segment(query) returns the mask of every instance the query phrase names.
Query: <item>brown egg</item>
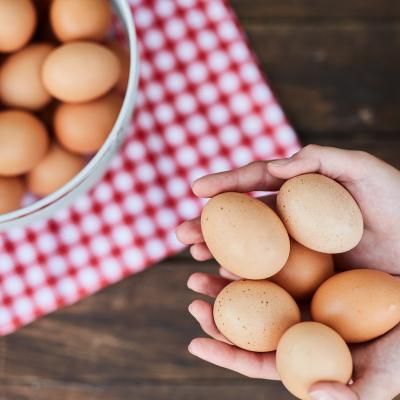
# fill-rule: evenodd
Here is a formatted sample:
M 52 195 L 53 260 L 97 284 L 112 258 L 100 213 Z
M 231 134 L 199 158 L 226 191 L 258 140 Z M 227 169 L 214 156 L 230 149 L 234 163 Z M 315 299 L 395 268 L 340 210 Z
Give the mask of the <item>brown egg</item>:
M 35 166 L 40 161 L 47 151 L 48 145 L 48 133 L 43 123 L 37 117 L 27 112 L 10 110 L 0 112 L 0 175 L 7 176 L 16 176 L 27 172 Z
M 79 154 L 91 154 L 97 151 L 102 145 L 109 135 L 121 109 L 122 101 L 121 97 L 114 92 L 101 98 L 88 103 L 74 104 L 62 103 L 57 109 L 54 116 L 54 129 L 57 139 L 66 149 Z
M 361 239 L 363 232 L 363 220 L 361 212 L 356 202 L 348 191 L 341 185 L 328 177 L 318 174 L 305 174 L 290 179 L 283 184 L 277 196 L 277 209 L 289 233 L 296 241 L 313 250 L 331 254 L 345 252 L 355 247 Z
M 250 197 L 244 194 L 228 192 L 220 194 L 212 198 L 204 207 L 201 217 L 201 227 L 204 239 L 209 249 L 219 264 L 232 273 L 247 279 L 264 279 L 276 274 L 284 265 L 288 259 L 290 246 L 288 234 L 281 221 L 274 211 L 261 201 Z
M 36 195 L 41 196 L 45 196 L 50 194 L 60 188 L 77 175 L 86 163 L 82 157 L 72 154 L 55 144 L 53 144 L 47 154 L 36 167 L 29 172 L 27 176 L 27 184 L 30 191 Z
M 130 71 L 130 55 L 129 51 L 126 46 L 124 46 L 118 42 L 112 42 L 107 44 L 107 45 L 116 55 L 119 58 L 121 66 L 121 72 L 120 77 L 117 83 L 116 87 L 121 93 L 125 93 L 127 88 L 129 79 Z
M 255 281 L 241 280 L 229 284 L 220 292 L 215 301 L 213 314 L 216 325 L 221 333 L 231 342 L 241 348 L 256 352 L 266 352 L 275 350 L 282 335 L 289 327 L 300 321 L 300 311 L 292 297 L 283 289 L 274 283 L 264 280 Z
M 7 213 L 15 210 L 19 208 L 21 204 L 22 197 L 24 193 L 24 186 L 22 180 L 19 178 L 10 178 L 0 177 L 0 214 Z
M 317 252 L 307 248 L 292 239 L 290 241 L 290 252 L 288 260 L 283 268 L 275 275 L 269 279 L 282 287 L 298 301 L 311 297 L 319 286 L 334 273 L 334 265 L 332 255 L 324 253 Z
M 36 12 L 33 4 L 31 0 L 0 0 L 0 52 L 10 52 L 15 51 L 23 47 L 31 38 L 34 32 L 37 22 Z
M 95 40 L 99 40 L 103 39 L 111 27 L 112 9 L 110 0 L 53 0 L 50 11 L 50 19 L 52 28 L 55 34 L 60 41 L 65 42 L 88 39 Z
M 54 50 L 47 58 L 44 63 L 42 71 L 42 76 L 44 85 L 49 92 L 60 101 L 75 103 L 91 101 L 103 95 L 107 92 L 115 85 L 119 78 L 120 74 L 120 64 L 118 59 L 112 51 L 106 47 L 93 42 L 71 42 L 63 45 Z
M 400 281 L 388 274 L 381 271 L 362 269 L 358 269 L 339 273 L 330 278 L 319 287 L 312 300 L 311 307 L 312 318 L 316 321 L 326 324 L 336 330 L 347 342 L 354 343 L 367 341 L 375 338 L 387 332 L 400 322 Z
M 41 71 L 44 60 L 53 49 L 53 46 L 45 43 L 37 44 L 33 44 L 9 56 L 4 63 L 0 71 L 0 94 L 2 102 L 7 106 L 37 110 L 45 106 L 51 99 L 50 95 L 43 85 L 41 77 Z
M 276 364 L 278 372 L 283 384 L 293 395 L 302 400 L 312 400 L 308 393 L 312 385 L 320 381 L 339 382 L 347 385 L 351 377 L 353 365 L 350 350 L 342 338 L 332 329 L 322 324 L 314 322 L 301 322 L 289 328 L 283 335 L 278 345 L 276 355 Z

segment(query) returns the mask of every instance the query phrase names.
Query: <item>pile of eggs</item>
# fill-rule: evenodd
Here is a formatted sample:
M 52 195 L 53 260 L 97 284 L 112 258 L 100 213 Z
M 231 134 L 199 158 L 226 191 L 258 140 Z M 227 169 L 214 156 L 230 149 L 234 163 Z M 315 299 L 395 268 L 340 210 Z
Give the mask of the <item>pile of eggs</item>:
M 332 254 L 347 252 L 359 243 L 363 234 L 363 218 L 357 203 L 346 189 L 334 180 L 319 174 L 305 174 L 290 179 L 283 184 L 276 198 L 276 212 L 263 202 L 240 193 L 222 193 L 211 199 L 205 206 L 201 216 L 201 228 L 206 243 L 212 254 L 222 267 L 243 279 L 228 284 L 217 297 L 214 304 L 214 320 L 221 333 L 234 345 L 253 352 L 267 352 L 276 350 L 277 369 L 283 383 L 291 393 L 301 399 L 310 399 L 308 392 L 312 384 L 321 381 L 336 381 L 346 384 L 350 381 L 352 373 L 352 358 L 347 343 L 358 343 L 371 340 L 387 332 L 400 322 L 400 281 L 385 272 L 369 269 L 355 269 L 335 273 Z M 304 306 L 310 306 L 311 321 L 301 317 L 299 302 Z
M 111 131 L 120 111 L 129 75 L 129 55 L 127 50 L 109 37 L 112 19 L 111 0 L 0 0 L 0 201 L 0 213 L 6 213 L 21 207 L 24 194 L 29 193 L 36 198 L 51 194 L 72 179 L 84 166 L 87 161 L 102 145 Z

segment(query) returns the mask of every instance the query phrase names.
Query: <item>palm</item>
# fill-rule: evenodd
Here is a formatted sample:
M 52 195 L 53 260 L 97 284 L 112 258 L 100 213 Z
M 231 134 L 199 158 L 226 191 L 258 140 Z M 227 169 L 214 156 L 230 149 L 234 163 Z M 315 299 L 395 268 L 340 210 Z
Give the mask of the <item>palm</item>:
M 371 158 L 368 162 L 376 164 L 368 168 L 362 168 L 352 173 L 358 173 L 350 183 L 345 179 L 341 182 L 352 194 L 358 203 L 363 213 L 365 227 L 363 238 L 357 247 L 349 252 L 336 256 L 337 264 L 346 268 L 353 267 L 363 267 L 379 269 L 389 273 L 399 274 L 398 260 L 400 256 L 400 230 L 398 222 L 400 218 L 400 209 L 396 200 L 400 198 L 400 172 L 394 168 L 377 159 Z M 370 174 L 374 167 L 374 176 Z M 383 168 L 378 168 L 380 163 Z
M 354 371 L 353 378 L 355 383 L 350 388 L 342 387 L 337 388 L 342 395 L 343 400 L 354 400 L 358 399 L 367 400 L 390 400 L 398 393 L 398 384 L 396 376 L 392 379 L 393 371 L 400 371 L 400 349 L 398 345 L 400 337 L 400 325 L 387 334 L 369 343 L 350 346 L 354 364 Z M 201 300 L 195 300 L 189 307 L 189 311 L 199 323 L 205 333 L 211 337 L 194 339 L 188 349 L 195 355 L 205 360 L 225 368 L 230 369 L 252 378 L 269 379 L 278 379 L 275 363 L 275 353 L 252 353 L 233 346 L 218 330 L 213 320 L 212 307 L 208 302 Z M 231 281 L 226 278 L 199 273 L 195 273 L 189 278 L 188 287 L 194 291 L 213 298 Z

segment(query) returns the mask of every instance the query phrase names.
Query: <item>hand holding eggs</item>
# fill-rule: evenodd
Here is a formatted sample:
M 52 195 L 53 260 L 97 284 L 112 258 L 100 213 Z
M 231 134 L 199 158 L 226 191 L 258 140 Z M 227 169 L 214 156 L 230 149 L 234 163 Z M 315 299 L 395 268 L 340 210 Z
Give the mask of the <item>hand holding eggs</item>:
M 301 175 L 288 180 L 282 186 L 277 197 L 277 215 L 261 202 L 239 193 L 223 193 L 216 196 L 207 203 L 201 216 L 201 227 L 204 240 L 209 250 L 222 267 L 244 279 L 228 284 L 216 298 L 213 311 L 215 325 L 230 343 L 246 350 L 255 352 L 276 350 L 277 370 L 284 385 L 299 399 L 310 400 L 309 392 L 313 384 L 323 381 L 349 383 L 352 373 L 352 357 L 347 343 L 358 343 L 372 340 L 386 333 L 400 322 L 400 282 L 390 275 L 376 270 L 357 269 L 335 274 L 332 254 L 349 251 L 359 243 L 363 234 L 363 221 L 361 211 L 350 193 L 338 183 L 327 177 L 315 173 Z M 301 322 L 296 301 L 301 301 L 303 305 L 311 300 L 311 322 Z M 290 234 L 289 249 L 282 244 Z

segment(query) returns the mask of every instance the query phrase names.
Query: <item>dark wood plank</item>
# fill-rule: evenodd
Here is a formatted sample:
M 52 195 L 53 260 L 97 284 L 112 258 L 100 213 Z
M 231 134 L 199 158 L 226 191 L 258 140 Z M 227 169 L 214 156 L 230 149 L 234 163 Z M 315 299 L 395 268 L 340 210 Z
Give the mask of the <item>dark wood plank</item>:
M 391 19 L 400 17 L 400 3 L 396 0 L 386 0 L 382 1 L 370 0 L 354 0 L 350 1 L 344 0 L 333 1 L 329 0 L 231 0 L 232 4 L 241 18 L 265 19 L 270 18 L 276 19 L 280 18 L 303 19 L 319 19 L 326 18 L 330 19 L 339 17 L 346 18 L 359 18 L 378 19 L 382 18 Z
M 263 400 L 267 399 L 280 400 L 294 400 L 295 398 L 282 391 L 280 383 L 270 383 L 267 385 L 262 382 L 253 383 L 250 381 L 246 384 L 236 384 L 232 382 L 221 384 L 210 385 L 204 384 L 192 385 L 183 383 L 173 384 L 166 384 L 160 383 L 156 385 L 151 383 L 147 383 L 135 385 L 119 386 L 112 387 L 108 386 L 70 385 L 61 385 L 56 383 L 46 382 L 36 385 L 9 385 L 3 386 L 3 393 L 4 399 L 11 400 L 53 400 L 57 399 L 79 400 L 83 399 L 88 400 L 160 400 L 183 399 L 198 400 L 213 399 L 244 399 Z
M 190 355 L 187 350 L 187 345 L 192 338 L 203 334 L 188 313 L 187 306 L 196 296 L 186 288 L 187 277 L 195 270 L 217 272 L 213 264 L 201 265 L 190 260 L 183 259 L 164 263 L 145 272 L 124 281 L 74 305 L 42 319 L 12 335 L 1 339 L 0 387 L 6 399 L 26 399 L 34 389 L 35 399 L 66 398 L 70 399 L 91 398 L 121 399 L 134 393 L 137 399 L 170 399 L 173 392 L 175 399 L 186 399 L 193 390 L 192 399 L 207 399 L 207 393 L 219 393 L 233 399 L 242 399 L 251 393 L 258 400 L 268 392 L 276 399 L 292 399 L 278 383 L 252 381 L 226 370 L 207 364 Z
M 387 133 L 397 133 L 400 125 L 400 93 L 397 89 L 400 84 L 400 58 L 398 54 L 400 47 L 400 24 L 378 25 L 369 26 L 365 23 L 326 24 L 304 24 L 296 25 L 247 23 L 245 27 L 255 51 L 262 63 L 268 77 L 289 118 L 298 131 L 323 137 L 326 133 L 337 134 L 348 134 L 354 132 L 369 132 L 378 133 L 383 136 Z
M 326 134 L 322 135 L 316 134 L 312 134 L 305 132 L 299 132 L 300 136 L 304 144 L 315 143 L 323 145 L 349 149 L 366 151 L 382 159 L 400 169 L 400 135 L 393 134 L 353 133 L 339 135 L 341 134 Z

